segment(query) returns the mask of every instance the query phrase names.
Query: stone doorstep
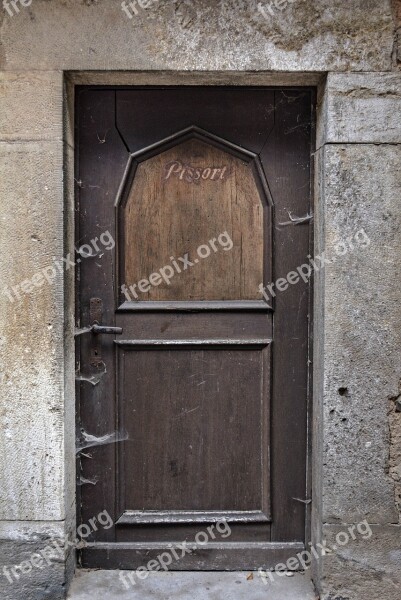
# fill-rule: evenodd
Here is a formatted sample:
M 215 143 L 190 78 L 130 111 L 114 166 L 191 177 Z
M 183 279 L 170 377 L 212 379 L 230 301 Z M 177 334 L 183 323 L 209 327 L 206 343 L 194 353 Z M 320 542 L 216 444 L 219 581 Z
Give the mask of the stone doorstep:
M 303 573 L 276 575 L 274 581 L 265 583 L 257 572 L 191 572 L 187 571 L 175 572 L 150 572 L 147 578 L 143 580 L 135 577 L 133 586 L 128 578 L 132 571 L 107 570 L 77 570 L 68 595 L 68 600 L 86 600 L 93 597 L 107 600 L 243 600 L 317 600 L 309 574 Z

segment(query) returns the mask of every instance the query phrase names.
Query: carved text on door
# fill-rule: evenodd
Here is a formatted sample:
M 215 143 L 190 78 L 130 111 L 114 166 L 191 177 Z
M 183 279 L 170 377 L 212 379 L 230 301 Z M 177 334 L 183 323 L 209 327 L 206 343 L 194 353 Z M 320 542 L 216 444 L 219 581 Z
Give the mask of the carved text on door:
M 188 164 L 184 164 L 177 160 L 167 163 L 165 166 L 165 175 L 164 179 L 167 180 L 171 177 L 177 177 L 178 179 L 193 183 L 199 183 L 201 179 L 216 181 L 227 179 L 230 174 L 228 170 L 227 166 L 215 167 L 214 166 L 198 167 Z

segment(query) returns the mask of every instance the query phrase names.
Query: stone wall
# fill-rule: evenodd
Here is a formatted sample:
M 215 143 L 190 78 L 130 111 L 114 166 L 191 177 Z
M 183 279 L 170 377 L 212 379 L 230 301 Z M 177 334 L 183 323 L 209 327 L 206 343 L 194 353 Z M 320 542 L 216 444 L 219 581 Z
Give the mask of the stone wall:
M 0 294 L 1 431 L 0 436 L 0 557 L 5 565 L 19 564 L 39 548 L 74 531 L 74 437 L 73 288 L 72 273 L 55 273 L 51 284 L 40 285 L 28 294 L 11 288 L 52 264 L 53 259 L 63 257 L 73 248 L 73 92 L 75 83 L 146 84 L 318 85 L 315 221 L 317 253 L 331 253 L 337 242 L 364 229 L 371 243 L 320 270 L 315 281 L 314 378 L 313 541 L 324 539 L 334 546 L 339 532 L 366 519 L 373 527 L 368 541 L 359 537 L 314 564 L 314 580 L 326 600 L 395 599 L 400 560 L 401 416 L 399 409 L 399 283 L 399 205 L 401 194 L 401 0 L 274 0 L 271 15 L 264 2 L 245 0 L 154 1 L 129 19 L 118 3 L 102 0 L 11 0 L 0 8 L 0 101 L 1 205 L 0 272 L 4 293 Z M 63 598 L 72 564 L 72 553 L 65 553 L 51 572 L 36 568 L 11 585 L 0 571 L 1 597 L 6 599 Z
M 401 119 L 392 120 L 401 108 L 401 78 L 393 74 L 350 74 L 329 74 L 322 102 L 325 119 L 324 131 L 320 131 L 322 142 L 317 154 L 318 174 L 316 240 L 318 253 L 332 249 L 338 240 L 348 240 L 362 227 L 370 241 L 366 247 L 350 252 L 326 267 L 316 284 L 316 303 L 324 308 L 316 316 L 315 330 L 319 366 L 315 371 L 315 402 L 316 452 L 321 458 L 321 472 L 315 476 L 316 496 L 320 493 L 319 516 L 315 518 L 316 533 L 337 548 L 315 567 L 320 570 L 321 586 L 328 599 L 394 598 L 401 585 L 399 566 L 401 558 L 400 467 L 401 412 L 396 412 L 400 377 L 400 305 L 399 301 L 400 259 L 399 247 L 401 180 Z M 366 521 L 372 525 L 372 535 L 367 541 L 358 536 L 346 545 L 336 544 L 336 534 L 348 531 L 349 525 Z

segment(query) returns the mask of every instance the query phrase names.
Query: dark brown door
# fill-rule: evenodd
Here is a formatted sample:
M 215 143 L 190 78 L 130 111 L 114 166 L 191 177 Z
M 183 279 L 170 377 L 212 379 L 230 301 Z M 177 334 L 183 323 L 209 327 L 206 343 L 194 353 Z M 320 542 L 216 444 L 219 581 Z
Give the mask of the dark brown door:
M 78 395 L 78 466 L 79 522 L 85 524 L 106 509 L 114 526 L 95 528 L 80 555 L 83 567 L 138 568 L 184 540 L 192 550 L 172 559 L 169 569 L 248 569 L 271 566 L 299 552 L 305 545 L 309 489 L 307 466 L 308 363 L 309 283 L 306 277 L 286 286 L 277 281 L 307 261 L 311 250 L 309 219 L 297 224 L 296 218 L 310 214 L 312 90 L 184 88 L 79 89 L 77 96 L 77 247 L 83 248 L 78 259 L 77 365 Z

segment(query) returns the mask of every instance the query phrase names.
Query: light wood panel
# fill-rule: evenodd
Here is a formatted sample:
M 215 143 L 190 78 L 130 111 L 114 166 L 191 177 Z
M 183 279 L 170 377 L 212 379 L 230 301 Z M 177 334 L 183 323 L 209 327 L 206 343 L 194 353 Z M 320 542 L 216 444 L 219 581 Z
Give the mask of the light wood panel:
M 139 164 L 123 213 L 124 267 L 125 281 L 131 300 L 173 300 L 236 300 L 261 298 L 257 288 L 263 280 L 263 213 L 264 207 L 251 164 L 200 139 L 190 139 Z M 166 278 L 152 277 L 157 285 L 149 284 L 149 276 L 166 266 Z M 186 254 L 192 265 L 180 261 Z

